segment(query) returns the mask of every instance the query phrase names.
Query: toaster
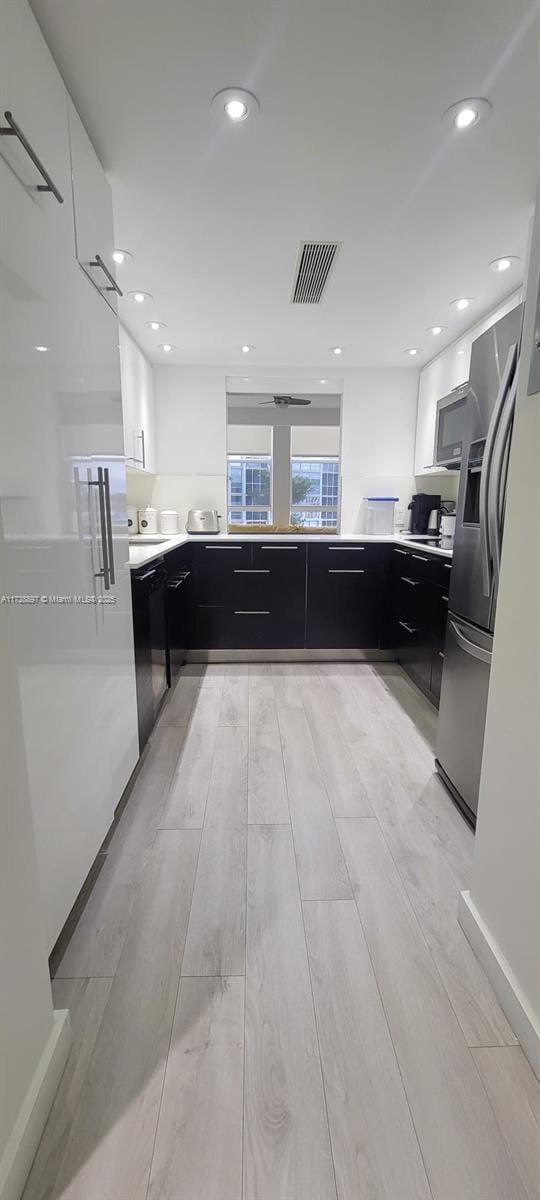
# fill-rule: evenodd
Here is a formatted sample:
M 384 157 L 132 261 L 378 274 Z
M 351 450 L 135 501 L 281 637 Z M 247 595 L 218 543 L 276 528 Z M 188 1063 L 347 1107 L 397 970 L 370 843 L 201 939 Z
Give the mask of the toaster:
M 206 510 L 195 509 L 197 510 L 189 510 L 186 525 L 186 531 L 191 534 L 218 534 L 220 531 L 219 523 L 220 515 L 216 509 Z

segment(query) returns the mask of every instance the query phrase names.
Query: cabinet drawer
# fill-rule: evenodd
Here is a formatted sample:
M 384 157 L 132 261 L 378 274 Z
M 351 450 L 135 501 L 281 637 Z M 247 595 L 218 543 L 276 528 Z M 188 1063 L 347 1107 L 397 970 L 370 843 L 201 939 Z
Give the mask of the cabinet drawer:
M 252 547 L 250 543 L 202 540 L 192 543 L 193 562 L 197 565 L 209 564 L 215 566 L 224 563 L 230 566 L 251 566 Z
M 422 580 L 415 579 L 412 574 L 405 573 L 393 578 L 392 597 L 392 611 L 398 618 L 402 618 L 412 624 L 421 628 L 430 627 L 430 611 L 433 601 L 432 588 Z
M 385 559 L 386 548 L 383 544 L 363 543 L 352 542 L 350 543 L 338 543 L 308 544 L 308 565 L 316 567 L 325 567 L 329 569 L 365 569 L 382 564 Z
M 195 623 L 194 646 L 199 649 L 285 649 L 302 647 L 304 642 L 304 620 L 303 613 L 284 611 L 261 605 L 254 608 L 234 608 L 230 606 L 199 606 L 195 613 Z
M 305 568 L 306 556 L 306 543 L 258 543 L 253 545 L 252 566 L 256 567 L 274 570 L 278 568 L 283 572 L 287 571 L 296 572 L 301 571 Z

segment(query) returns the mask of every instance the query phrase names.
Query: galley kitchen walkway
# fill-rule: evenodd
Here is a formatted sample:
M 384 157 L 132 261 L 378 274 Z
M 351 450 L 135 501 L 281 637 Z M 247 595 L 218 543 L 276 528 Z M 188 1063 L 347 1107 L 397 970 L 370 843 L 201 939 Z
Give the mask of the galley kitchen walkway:
M 160 718 L 128 801 L 97 864 L 95 884 L 70 940 L 54 964 L 54 1004 L 71 1009 L 74 1046 L 26 1188 L 24 1200 L 361 1200 L 538 1200 L 538 1125 L 540 1088 L 456 919 L 459 890 L 468 886 L 473 837 L 433 771 L 435 712 L 395 664 L 289 664 L 186 667 Z

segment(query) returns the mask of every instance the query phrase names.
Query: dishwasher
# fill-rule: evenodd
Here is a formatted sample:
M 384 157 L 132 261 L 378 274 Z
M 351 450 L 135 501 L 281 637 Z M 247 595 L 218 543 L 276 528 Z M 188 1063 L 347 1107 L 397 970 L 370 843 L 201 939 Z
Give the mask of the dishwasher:
M 153 729 L 168 688 L 166 617 L 166 595 L 167 573 L 162 559 L 155 563 L 132 573 L 132 594 L 139 742 L 139 749 L 141 753 Z

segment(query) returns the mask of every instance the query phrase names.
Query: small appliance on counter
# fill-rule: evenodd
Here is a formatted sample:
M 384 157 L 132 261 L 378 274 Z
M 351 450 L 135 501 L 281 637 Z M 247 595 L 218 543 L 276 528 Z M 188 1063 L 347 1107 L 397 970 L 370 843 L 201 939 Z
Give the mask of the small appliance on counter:
M 157 511 L 154 507 L 147 507 L 138 511 L 139 532 L 142 534 L 158 534 Z
M 220 519 L 220 515 L 216 509 L 208 510 L 189 510 L 186 525 L 186 533 L 203 535 L 214 534 L 218 534 L 220 531 L 219 523 Z
M 456 512 L 448 513 L 442 512 L 440 522 L 440 532 L 441 538 L 447 538 L 453 540 L 455 534 L 456 516 Z
M 127 516 L 128 532 L 132 535 L 138 533 L 138 514 L 135 506 L 127 506 Z
M 172 537 L 178 535 L 178 512 L 175 510 L 162 510 L 159 517 L 161 534 L 170 536 Z
M 429 528 L 430 516 L 433 511 L 438 512 L 441 505 L 441 496 L 423 493 L 414 494 L 408 507 L 410 512 L 409 533 L 419 535 L 427 535 Z

